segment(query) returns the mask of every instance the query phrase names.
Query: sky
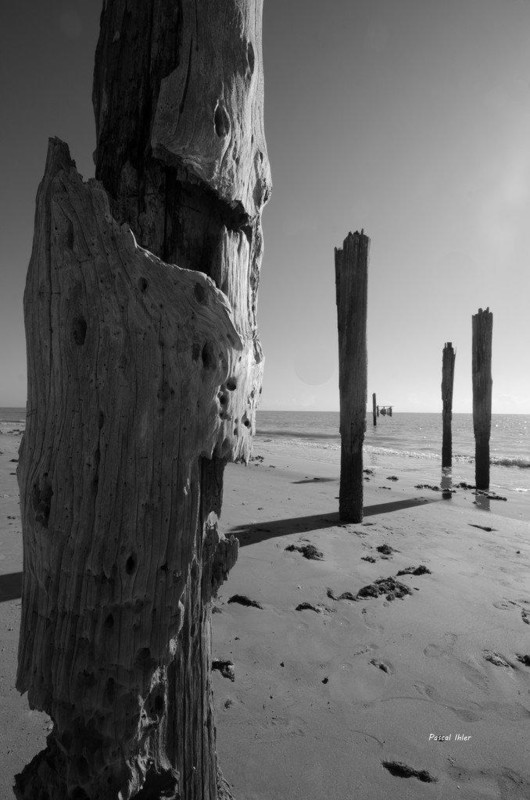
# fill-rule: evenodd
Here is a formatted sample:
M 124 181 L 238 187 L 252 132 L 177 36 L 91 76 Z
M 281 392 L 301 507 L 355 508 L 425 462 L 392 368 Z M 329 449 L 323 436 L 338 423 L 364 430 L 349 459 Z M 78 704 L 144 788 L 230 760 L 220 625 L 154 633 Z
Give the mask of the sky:
M 339 410 L 334 251 L 350 231 L 363 229 L 370 238 L 368 318 L 368 392 L 397 411 L 440 411 L 442 347 L 449 340 L 457 349 L 453 411 L 471 413 L 471 316 L 483 307 L 493 311 L 493 412 L 530 414 L 530 1 L 522 0 L 264 0 L 265 124 L 274 191 L 263 216 L 265 248 L 258 304 L 258 322 L 266 359 L 262 408 L 284 410 Z M 25 405 L 26 375 L 22 296 L 31 247 L 36 188 L 43 174 L 48 136 L 66 140 L 84 178 L 93 177 L 94 123 L 91 102 L 92 71 L 101 4 L 95 0 L 19 0 L 10 4 L 0 29 L 0 101 L 2 106 L 0 217 L 0 407 Z

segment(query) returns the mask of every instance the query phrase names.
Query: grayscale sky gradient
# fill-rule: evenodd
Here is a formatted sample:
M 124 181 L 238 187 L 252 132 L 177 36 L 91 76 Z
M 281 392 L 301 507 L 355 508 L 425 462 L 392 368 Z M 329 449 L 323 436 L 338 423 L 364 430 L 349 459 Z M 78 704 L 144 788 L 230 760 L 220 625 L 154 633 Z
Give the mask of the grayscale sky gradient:
M 493 312 L 493 411 L 501 413 L 530 413 L 530 1 L 520 0 L 265 0 L 264 28 L 266 133 L 275 187 L 264 214 L 265 250 L 259 301 L 259 325 L 266 356 L 263 409 L 338 410 L 337 343 L 333 251 L 349 232 L 363 227 L 371 239 L 368 322 L 369 391 L 398 411 L 435 411 L 440 409 L 441 354 L 445 340 L 457 347 L 454 411 L 471 412 L 471 314 L 488 305 Z M 82 175 L 92 177 L 95 138 L 91 99 L 92 70 L 101 2 L 92 0 L 19 0 L 4 11 L 0 35 L 1 146 L 0 327 L 0 405 L 24 405 L 26 388 L 22 296 L 31 243 L 36 190 L 43 173 L 48 135 L 66 139 Z

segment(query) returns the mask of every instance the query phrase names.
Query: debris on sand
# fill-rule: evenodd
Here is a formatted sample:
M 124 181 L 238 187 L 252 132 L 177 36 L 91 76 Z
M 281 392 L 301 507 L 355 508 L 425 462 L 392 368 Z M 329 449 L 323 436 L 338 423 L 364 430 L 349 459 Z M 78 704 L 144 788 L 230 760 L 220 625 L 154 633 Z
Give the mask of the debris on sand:
M 492 527 L 479 525 L 478 524 L 468 523 L 469 526 L 488 532 L 493 532 L 497 530 L 493 528 Z
M 380 553 L 386 555 L 390 555 L 395 552 L 396 552 L 391 546 L 387 544 L 384 544 L 379 546 L 375 549 Z
M 435 491 L 439 491 L 440 489 L 441 488 L 437 485 L 423 484 L 422 484 L 415 485 L 415 488 L 420 489 L 429 489 Z
M 331 599 L 337 601 L 345 599 L 355 601 L 371 597 L 377 598 L 381 595 L 386 595 L 386 599 L 389 601 L 412 594 L 411 590 L 406 586 L 392 577 L 380 578 L 373 583 L 362 587 L 355 596 L 347 590 L 337 597 L 331 588 L 327 588 L 327 596 Z
M 484 651 L 484 658 L 488 661 L 496 666 L 502 666 L 500 667 L 510 668 L 511 666 L 501 655 L 495 652 L 489 651 Z
M 491 500 L 503 501 L 507 501 L 507 497 L 499 495 L 494 492 L 490 492 L 478 490 L 474 493 Z
M 392 481 L 397 481 L 400 479 L 397 476 L 393 475 L 389 476 L 388 475 L 386 479 Z
M 357 601 L 358 598 L 350 592 L 348 591 L 343 592 L 340 596 L 336 596 L 331 588 L 327 588 L 327 596 L 335 601 L 345 600 Z
M 397 576 L 400 576 L 409 574 L 417 576 L 425 574 L 432 574 L 430 570 L 424 565 L 420 565 L 417 567 L 408 567 L 398 571 Z
M 376 559 L 371 556 L 364 556 L 360 559 L 370 563 L 376 563 Z
M 229 598 L 228 603 L 237 603 L 249 607 L 253 607 L 263 609 L 263 606 L 257 601 L 251 599 L 244 595 L 236 594 Z
M 212 670 L 216 670 L 220 672 L 223 677 L 227 678 L 234 682 L 235 680 L 235 670 L 233 662 L 229 660 L 222 660 L 214 659 L 212 662 Z
M 393 762 L 383 761 L 382 764 L 393 776 L 405 778 L 409 778 L 413 777 L 423 782 L 430 783 L 438 780 L 426 770 L 417 770 L 401 762 Z
M 530 667 L 530 655 L 526 654 L 516 654 L 518 661 L 525 665 L 525 666 Z
M 411 590 L 406 586 L 392 577 L 381 578 L 370 584 L 361 588 L 357 594 L 357 598 L 365 598 L 372 597 L 376 598 L 381 595 L 386 595 L 387 602 L 398 598 L 402 599 L 404 596 L 412 594 Z
M 286 547 L 285 550 L 291 552 L 297 551 L 301 553 L 306 558 L 310 560 L 323 560 L 324 557 L 322 552 L 317 549 L 314 545 L 310 544 L 302 546 L 297 546 L 293 544 Z
M 375 659 L 371 659 L 370 664 L 376 667 L 382 671 L 388 674 L 389 673 L 389 669 L 387 665 L 383 662 L 379 661 Z

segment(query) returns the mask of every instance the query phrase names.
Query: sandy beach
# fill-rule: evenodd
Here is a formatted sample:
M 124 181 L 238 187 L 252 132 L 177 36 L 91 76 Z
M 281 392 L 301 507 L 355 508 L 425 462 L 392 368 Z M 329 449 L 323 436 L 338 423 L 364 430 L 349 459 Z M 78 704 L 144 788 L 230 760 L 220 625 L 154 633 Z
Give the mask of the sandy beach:
M 505 501 L 482 498 L 479 506 L 471 489 L 459 488 L 443 499 L 435 465 L 378 454 L 365 456 L 365 518 L 361 525 L 338 524 L 338 454 L 320 448 L 296 447 L 279 439 L 257 437 L 250 466 L 228 465 L 221 527 L 240 538 L 239 559 L 215 602 L 213 620 L 213 659 L 233 663 L 233 669 L 213 672 L 220 764 L 237 800 L 337 800 L 395 798 L 523 799 L 530 797 L 528 730 L 530 715 L 530 539 L 528 495 L 510 493 Z M 14 688 L 19 619 L 22 546 L 15 470 L 20 433 L 13 429 L 0 437 L 0 691 L 5 720 L 0 735 L 0 798 L 10 798 L 13 776 L 43 747 L 50 720 L 29 708 Z M 453 475 L 453 485 L 472 478 L 470 466 L 465 477 Z

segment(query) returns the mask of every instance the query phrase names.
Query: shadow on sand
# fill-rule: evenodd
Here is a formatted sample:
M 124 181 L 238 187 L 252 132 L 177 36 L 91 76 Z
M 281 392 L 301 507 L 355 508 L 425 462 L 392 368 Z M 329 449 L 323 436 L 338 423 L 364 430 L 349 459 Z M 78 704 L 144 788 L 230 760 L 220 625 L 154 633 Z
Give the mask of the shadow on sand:
M 22 572 L 15 573 L 0 575 L 0 603 L 9 601 L 20 598 L 22 593 Z
M 236 526 L 230 529 L 227 533 L 237 536 L 242 547 L 272 538 L 295 533 L 304 533 L 345 524 L 339 521 L 338 511 L 329 513 L 295 517 Z M 429 499 L 425 498 L 412 498 L 408 499 L 371 505 L 364 508 L 364 517 L 388 513 L 435 502 L 439 502 L 440 498 Z

